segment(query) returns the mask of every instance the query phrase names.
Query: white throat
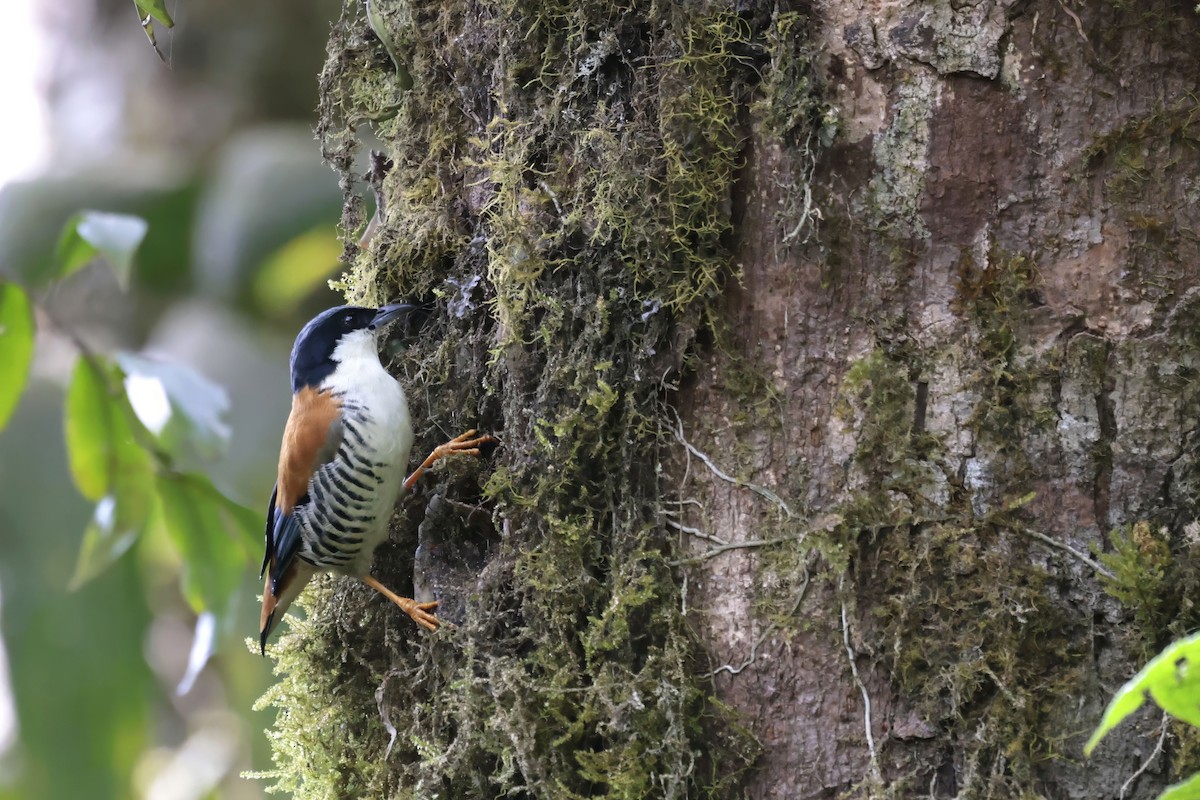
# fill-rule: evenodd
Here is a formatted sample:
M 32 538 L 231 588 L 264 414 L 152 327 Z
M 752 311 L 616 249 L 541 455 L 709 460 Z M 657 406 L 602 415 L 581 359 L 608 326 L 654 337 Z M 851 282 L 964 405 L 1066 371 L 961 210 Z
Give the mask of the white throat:
M 360 329 L 343 335 L 330 356 L 336 364 L 335 370 L 322 382 L 322 388 L 328 388 L 339 394 L 355 396 L 363 392 L 373 394 L 383 386 L 387 392 L 395 391 L 396 383 L 381 365 L 374 330 Z
M 352 331 L 342 336 L 331 355 L 331 359 L 341 365 L 349 362 L 366 359 L 378 365 L 379 361 L 375 331 L 365 328 Z

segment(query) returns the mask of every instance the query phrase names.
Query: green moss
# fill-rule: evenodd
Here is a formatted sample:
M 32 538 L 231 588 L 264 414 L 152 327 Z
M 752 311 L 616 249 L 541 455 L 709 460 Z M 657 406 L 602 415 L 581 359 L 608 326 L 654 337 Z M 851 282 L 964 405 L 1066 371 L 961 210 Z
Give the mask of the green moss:
M 935 443 L 930 434 L 917 424 L 917 388 L 923 357 L 913 343 L 907 342 L 897 347 L 876 349 L 850 366 L 843 379 L 842 391 L 835 409 L 840 418 L 854 425 L 858 435 L 855 460 L 872 478 L 887 489 L 890 473 L 910 460 L 919 460 L 926 457 Z
M 811 61 L 815 52 L 809 38 L 808 17 L 797 12 L 776 13 L 766 32 L 766 56 L 760 96 L 754 107 L 756 114 L 776 138 L 793 148 L 809 146 L 811 137 L 821 137 L 823 146 L 830 144 L 834 133 L 827 118 L 829 106 L 822 102 L 817 90 Z
M 1109 216 L 1120 224 L 1129 241 L 1124 244 L 1120 289 L 1144 302 L 1172 304 L 1188 271 L 1183 267 L 1191 261 L 1195 234 L 1188 225 L 1176 225 L 1163 216 L 1164 201 L 1168 207 L 1188 207 L 1196 201 L 1190 166 L 1200 154 L 1200 107 L 1193 96 L 1169 103 L 1159 102 L 1149 112 L 1124 119 L 1123 123 L 1097 135 L 1081 152 L 1081 171 L 1084 178 L 1102 185 L 1105 199 L 1113 208 Z M 1172 193 L 1164 199 L 1162 191 Z
M 274 706 L 279 709 L 273 730 L 268 732 L 280 768 L 249 776 L 273 781 L 270 791 L 325 798 L 378 796 L 385 782 L 386 764 L 381 760 L 363 760 L 357 755 L 364 750 L 376 751 L 386 746 L 387 734 L 379 716 L 351 719 L 342 714 L 342 704 L 360 705 L 372 702 L 375 690 L 369 676 L 356 675 L 355 665 L 339 647 L 341 640 L 332 629 L 333 609 L 339 598 L 333 580 L 318 578 L 297 603 L 308 614 L 305 620 L 292 615 L 289 629 L 273 652 L 276 656 L 275 672 L 279 679 L 256 704 L 256 709 Z M 249 650 L 256 651 L 257 643 L 248 641 Z
M 1101 6 L 1116 13 L 1105 15 L 1093 28 L 1100 42 L 1116 50 L 1123 45 L 1123 35 L 1132 30 L 1177 43 L 1172 49 L 1185 48 L 1194 42 L 1195 16 L 1181 5 L 1170 0 L 1103 0 Z M 1113 61 L 1117 60 L 1120 56 L 1114 56 Z
M 1155 526 L 1146 519 L 1111 531 L 1109 538 L 1111 549 L 1107 552 L 1098 552 L 1097 556 L 1112 575 L 1102 579 L 1103 589 L 1128 611 L 1132 619 L 1129 635 L 1130 645 L 1140 663 L 1149 660 L 1170 641 L 1193 631 L 1200 615 L 1192 598 L 1200 582 L 1200 575 L 1194 563 L 1198 546 L 1195 536 L 1196 523 L 1189 524 L 1181 537 L 1174 536 L 1166 526 Z
M 923 718 L 949 744 L 954 731 L 972 731 L 969 739 L 954 738 L 954 746 L 974 768 L 961 774 L 960 792 L 965 796 L 1017 796 L 1034 782 L 1036 764 L 1060 754 L 1069 732 L 1056 733 L 1056 708 L 1062 697 L 1076 690 L 1089 658 L 1080 646 L 1084 623 L 1068 609 L 1046 598 L 1054 579 L 1030 552 L 1038 546 L 1022 535 L 1019 510 L 1007 506 L 983 517 L 975 514 L 968 499 L 956 490 L 936 520 L 918 512 L 924 494 L 893 474 L 890 489 L 880 492 L 862 490 L 843 508 L 844 524 L 837 530 L 860 605 L 871 607 L 874 651 Z M 909 478 L 928 483 L 928 474 L 915 470 Z
M 1056 415 L 1045 393 L 1057 367 L 1030 357 L 1019 338 L 1025 329 L 1028 311 L 1040 303 L 1039 290 L 1040 276 L 1036 266 L 1028 257 L 992 250 L 985 265 L 978 267 L 968 255 L 959 264 L 955 307 L 971 324 L 971 345 L 980 356 L 975 360 L 984 367 L 971 382 L 983 400 L 976 405 L 970 425 L 988 443 L 1006 455 L 1019 460 L 1024 459 L 1023 448 L 1011 446 L 1027 441 L 1028 435 L 1036 429 L 1051 429 L 1056 421 Z
M 1164 590 L 1172 559 L 1166 529 L 1155 531 L 1147 521 L 1140 521 L 1128 527 L 1113 530 L 1110 535 L 1113 552 L 1099 554 L 1099 558 L 1112 573 L 1112 577 L 1102 580 L 1105 591 L 1132 611 L 1138 637 L 1143 641 L 1143 661 L 1154 654 L 1163 638 L 1170 618 L 1169 593 Z
M 696 336 L 715 319 L 715 302 L 735 272 L 727 246 L 745 116 L 760 97 L 761 63 L 770 60 L 772 108 L 814 90 L 807 61 L 792 65 L 770 18 L 736 14 L 718 2 L 613 10 L 610 4 L 511 0 L 485 10 L 467 2 L 379 2 L 388 49 L 368 30 L 356 0 L 349 0 L 331 38 L 318 130 L 328 158 L 343 174 L 348 269 L 341 285 L 357 300 L 435 297 L 439 311 L 399 359 L 422 448 L 466 427 L 486 428 L 504 440 L 493 464 L 462 463 L 429 478 L 429 488 L 489 509 L 495 528 L 484 535 L 485 564 L 455 591 L 467 608 L 462 624 L 432 636 L 420 634 L 382 602 L 313 604 L 313 619 L 276 647 L 282 678 L 265 700 L 288 712 L 274 734 L 278 785 L 300 798 L 337 796 L 634 798 L 728 796 L 757 746 L 711 695 L 670 562 L 659 457 L 671 434 L 661 398 L 683 362 L 703 349 Z M 394 166 L 382 185 L 386 206 L 376 237 L 362 251 L 353 244 L 366 222 L 353 180 L 354 126 L 370 118 Z M 400 591 L 407 587 L 422 502 L 405 503 L 390 542 L 376 554 L 376 573 Z M 787 122 L 787 136 L 803 136 L 804 117 Z M 318 720 L 342 738 L 309 733 Z M 397 64 L 412 78 L 401 87 Z M 382 113 L 398 101 L 395 119 Z
M 1179 164 L 1181 148 L 1195 150 L 1200 143 L 1200 108 L 1194 98 L 1189 97 L 1169 105 L 1160 105 L 1149 113 L 1128 117 L 1122 124 L 1096 136 L 1081 152 L 1083 162 L 1089 173 L 1103 171 L 1106 190 L 1114 202 L 1131 207 L 1135 213 L 1148 185 L 1166 185 L 1166 173 Z
M 1164 494 L 1145 501 L 1146 521 L 1113 532 L 1111 551 L 1098 557 L 1113 575 L 1104 588 L 1126 608 L 1137 632 L 1124 643 L 1132 666 L 1196 623 L 1194 555 L 1200 538 L 1195 520 L 1196 464 L 1190 433 L 1182 445 L 1160 430 L 1189 429 L 1199 399 L 1193 385 L 1196 293 L 1180 299 L 1158 335 L 1115 347 L 1097 337 L 1081 336 L 1037 353 L 1031 345 L 1029 316 L 1041 304 L 1039 271 L 1027 257 L 992 251 L 985 269 L 966 258 L 959 266 L 953 308 L 963 325 L 959 340 L 921 348 L 906 335 L 904 322 L 875 322 L 876 347 L 850 365 L 844 375 L 835 411 L 857 443 L 847 497 L 837 510 L 842 522 L 817 543 L 833 570 L 853 580 L 858 608 L 869 608 L 874 653 L 932 729 L 970 765 L 960 773 L 959 795 L 1007 797 L 1029 792 L 1048 760 L 1070 759 L 1078 729 L 1090 723 L 1062 712 L 1062 696 L 1076 696 L 1091 666 L 1090 624 L 1061 593 L 1063 569 L 1027 531 L 1023 506 L 1034 498 L 1030 488 L 1045 484 L 1048 472 L 1029 455 L 1061 448 L 1080 455 L 1071 467 L 1101 488 L 1111 479 L 1114 434 L 1109 403 L 1151 404 L 1146 429 L 1122 429 L 1122 447 L 1169 466 Z M 921 425 L 922 383 L 946 363 L 985 365 L 941 390 L 955 393 L 974 451 L 986 455 L 978 477 L 967 481 L 961 437 L 954 452 Z M 1176 767 L 1195 758 L 1196 748 L 1189 742 L 1175 760 Z M 1057 422 L 1069 408 L 1081 415 L 1066 431 Z M 1123 392 L 1114 392 L 1108 380 L 1114 371 L 1123 376 Z M 958 347 L 970 348 L 979 357 L 963 359 Z M 971 731 L 969 741 L 953 733 Z
M 1035 555 L 1040 545 L 1025 535 L 1022 508 L 1033 496 L 1004 497 L 1000 490 L 1020 493 L 1032 484 L 1034 473 L 1024 452 L 1011 446 L 1051 427 L 1041 398 L 1053 371 L 1045 360 L 1031 356 L 1022 338 L 1027 311 L 1037 303 L 1038 274 L 1027 258 L 992 253 L 987 270 L 966 262 L 959 269 L 955 309 L 964 321 L 961 340 L 924 348 L 904 334 L 903 320 L 877 324 L 878 346 L 846 369 L 835 411 L 856 442 L 850 492 L 838 510 L 842 522 L 818 543 L 831 567 L 849 576 L 859 608 L 869 608 L 874 653 L 932 729 L 949 744 L 954 731 L 971 731 L 970 740 L 952 739 L 965 764 L 958 788 L 961 796 L 1019 796 L 1034 783 L 1038 762 L 1060 756 L 1070 732 L 1056 732 L 1059 721 L 1051 710 L 1082 676 L 1089 655 L 1077 643 L 1088 640 L 1073 609 L 1048 598 L 1055 577 Z M 992 457 L 984 467 L 987 479 L 971 484 L 963 476 L 962 456 L 947 453 L 948 444 L 925 428 L 924 420 L 936 364 L 961 363 L 960 345 L 983 354 L 972 361 L 988 368 L 962 376 L 962 387 L 940 387 L 969 403 L 968 430 Z
M 1195 775 L 1200 768 L 1200 729 L 1176 719 L 1168 717 L 1166 722 L 1173 745 L 1170 750 L 1170 759 L 1171 775 L 1182 778 Z

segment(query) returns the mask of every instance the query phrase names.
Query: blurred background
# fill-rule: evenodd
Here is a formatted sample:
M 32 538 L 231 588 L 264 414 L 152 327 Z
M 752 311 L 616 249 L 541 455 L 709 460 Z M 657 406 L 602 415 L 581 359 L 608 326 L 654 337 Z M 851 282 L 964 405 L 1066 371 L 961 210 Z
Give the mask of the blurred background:
M 196 619 L 180 595 L 178 559 L 163 542 L 146 536 L 105 573 L 76 591 L 67 590 L 91 506 L 73 488 L 63 445 L 63 389 L 76 354 L 67 330 L 101 352 L 128 350 L 189 365 L 228 390 L 230 445 L 220 459 L 200 465 L 227 495 L 255 509 L 265 508 L 289 398 L 286 355 L 297 329 L 315 310 L 340 302 L 325 282 L 339 274 L 335 225 L 342 202 L 335 175 L 322 161 L 311 131 L 327 32 L 341 5 L 335 0 L 169 0 L 177 26 L 156 31 L 166 64 L 150 48 L 131 0 L 1 0 L 0 22 L 0 276 L 23 281 L 46 268 L 63 223 L 80 209 L 128 212 L 150 222 L 129 292 L 119 289 L 110 271 L 94 266 L 36 297 L 39 333 L 32 382 L 0 444 L 0 798 L 257 798 L 263 786 L 240 773 L 271 768 L 265 734 L 270 714 L 250 709 L 270 680 L 270 662 L 248 652 L 243 639 L 257 634 L 257 570 L 247 569 L 236 624 L 188 693 L 179 695 Z

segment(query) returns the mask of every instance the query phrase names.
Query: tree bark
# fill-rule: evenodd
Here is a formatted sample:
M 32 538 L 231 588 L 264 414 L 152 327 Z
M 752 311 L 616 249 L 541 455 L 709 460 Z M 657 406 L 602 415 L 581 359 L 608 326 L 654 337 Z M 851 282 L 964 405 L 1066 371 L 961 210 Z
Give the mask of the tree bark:
M 380 25 L 414 85 L 376 130 L 396 165 L 381 185 L 387 213 L 365 250 L 349 244 L 351 294 L 369 300 L 437 293 L 440 313 L 403 361 L 425 429 L 488 426 L 505 440 L 494 464 L 459 469 L 435 491 L 485 508 L 490 525 L 465 512 L 435 526 L 424 502 L 406 504 L 380 569 L 406 576 L 418 541 L 417 584 L 462 611 L 455 633 L 432 640 L 394 624 L 358 590 L 336 586 L 311 601 L 312 620 L 286 643 L 274 703 L 291 710 L 335 701 L 360 745 L 320 742 L 338 791 L 421 796 L 640 797 L 1149 797 L 1196 765 L 1193 739 L 1147 714 L 1115 732 L 1087 762 L 1080 749 L 1112 691 L 1172 636 L 1196 625 L 1197 377 L 1197 18 L 1189 2 L 927 1 L 891 3 L 630 5 L 379 2 Z M 370 99 L 398 92 L 385 51 L 350 4 L 331 42 L 321 131 L 331 160 L 349 176 L 354 129 Z M 294 754 L 306 717 L 280 724 L 281 783 L 306 782 Z M 351 243 L 363 221 L 351 193 L 346 220 Z

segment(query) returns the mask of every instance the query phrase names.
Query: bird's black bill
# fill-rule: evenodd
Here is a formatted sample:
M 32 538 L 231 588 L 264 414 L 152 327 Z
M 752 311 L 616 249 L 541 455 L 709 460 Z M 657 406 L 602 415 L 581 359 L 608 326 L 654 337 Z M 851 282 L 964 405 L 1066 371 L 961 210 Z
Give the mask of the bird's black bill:
M 401 303 L 388 305 L 379 309 L 369 325 L 370 329 L 378 329 L 400 317 L 409 313 L 418 307 L 414 305 Z

